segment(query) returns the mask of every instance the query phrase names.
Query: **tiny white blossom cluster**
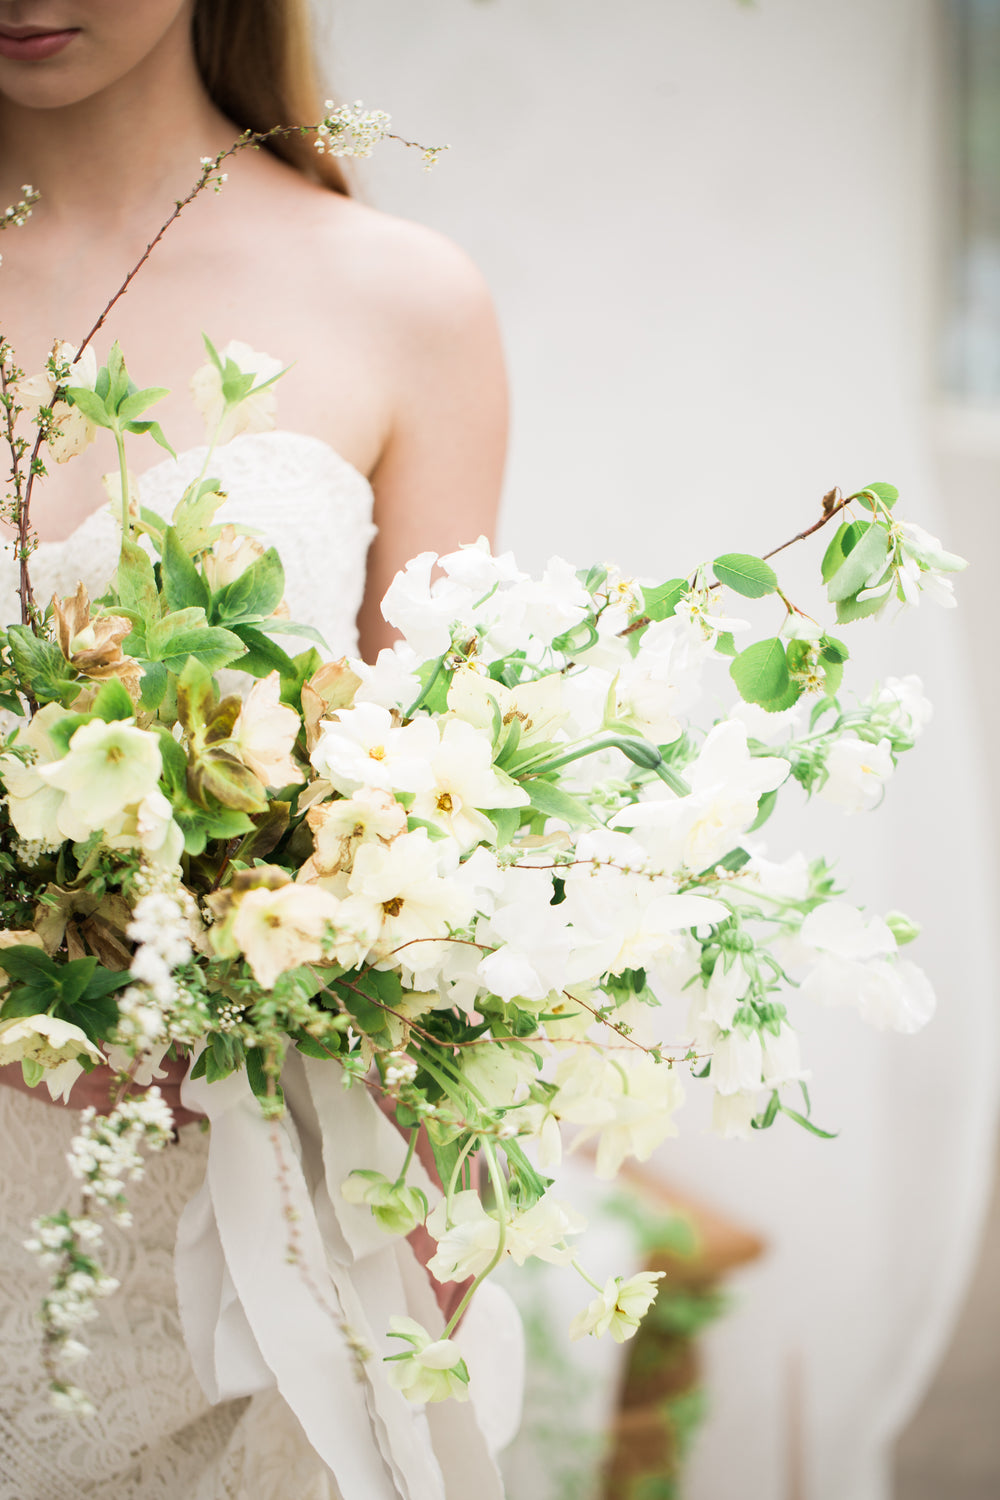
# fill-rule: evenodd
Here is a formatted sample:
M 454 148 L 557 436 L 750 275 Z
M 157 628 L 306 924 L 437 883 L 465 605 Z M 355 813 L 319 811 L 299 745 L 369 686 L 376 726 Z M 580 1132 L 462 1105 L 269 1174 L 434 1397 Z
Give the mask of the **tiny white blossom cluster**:
M 323 120 L 316 130 L 314 145 L 319 153 L 342 157 L 347 156 L 363 158 L 370 157 L 374 149 L 388 134 L 392 118 L 382 110 L 365 111 L 362 101 L 338 106 L 331 100 L 326 100 L 324 108 L 326 113 Z
M 183 1020 L 178 1016 L 179 1002 L 187 998 L 187 992 L 178 983 L 174 971 L 191 960 L 193 951 L 189 933 L 195 903 L 176 879 L 162 875 L 146 882 L 151 886 L 136 904 L 126 934 L 136 945 L 130 966 L 130 973 L 134 981 L 119 997 L 119 1041 L 135 1044 L 142 1051 L 164 1040 L 188 1040 Z

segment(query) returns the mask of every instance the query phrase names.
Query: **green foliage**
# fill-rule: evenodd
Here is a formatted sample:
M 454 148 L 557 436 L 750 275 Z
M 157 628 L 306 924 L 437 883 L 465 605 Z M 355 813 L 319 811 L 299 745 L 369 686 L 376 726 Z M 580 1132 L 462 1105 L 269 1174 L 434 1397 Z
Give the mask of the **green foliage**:
M 0 967 L 6 971 L 13 983 L 0 1011 L 0 1018 L 25 1017 L 47 1013 L 77 1026 L 95 1043 L 108 1039 L 117 1029 L 118 1009 L 112 995 L 131 981 L 128 972 L 111 972 L 99 967 L 97 958 L 87 957 L 58 964 L 42 950 L 29 945 L 15 945 L 0 951 Z
M 731 663 L 730 674 L 744 700 L 758 705 L 770 712 L 778 712 L 793 706 L 801 695 L 801 686 L 793 682 L 790 676 L 785 644 L 777 636 L 754 643 L 739 654 Z

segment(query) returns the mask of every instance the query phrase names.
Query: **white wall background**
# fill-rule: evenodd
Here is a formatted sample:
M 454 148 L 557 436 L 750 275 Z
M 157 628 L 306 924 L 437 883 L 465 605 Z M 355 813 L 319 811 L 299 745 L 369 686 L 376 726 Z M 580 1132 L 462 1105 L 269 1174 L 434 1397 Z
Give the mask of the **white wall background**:
M 809 523 L 826 488 L 890 478 L 903 492 L 905 513 L 950 537 L 930 482 L 925 395 L 932 312 L 932 37 L 926 0 L 618 0 L 321 0 L 336 93 L 390 110 L 403 133 L 454 148 L 429 178 L 413 157 L 384 148 L 364 177 L 373 202 L 440 228 L 471 251 L 494 285 L 510 358 L 515 420 L 503 538 L 531 566 L 558 550 L 580 563 L 601 557 L 665 577 L 723 549 L 764 550 Z M 996 1056 L 993 971 L 984 929 L 992 914 L 981 769 L 969 736 L 969 674 L 956 619 L 924 608 L 912 619 L 867 637 L 855 626 L 861 691 L 873 672 L 920 670 L 940 711 L 933 733 L 899 774 L 884 814 L 844 830 L 820 816 L 809 849 L 841 848 L 859 899 L 915 911 L 928 927 L 918 953 L 941 992 L 940 1018 L 920 1038 L 872 1037 L 844 1012 L 805 1018 L 817 1114 L 842 1130 L 835 1147 L 780 1128 L 745 1149 L 704 1137 L 693 1109 L 688 1134 L 662 1155 L 661 1170 L 766 1233 L 773 1247 L 766 1265 L 744 1278 L 739 1309 L 712 1340 L 714 1417 L 694 1461 L 689 1500 L 726 1500 L 738 1491 L 742 1500 L 869 1500 L 887 1493 L 885 1440 L 917 1396 L 940 1345 L 971 1252 L 989 1166 Z M 789 1379 L 798 1382 L 804 1411 L 805 1472 L 790 1476 Z M 960 520 L 966 547 L 980 535 L 968 511 Z

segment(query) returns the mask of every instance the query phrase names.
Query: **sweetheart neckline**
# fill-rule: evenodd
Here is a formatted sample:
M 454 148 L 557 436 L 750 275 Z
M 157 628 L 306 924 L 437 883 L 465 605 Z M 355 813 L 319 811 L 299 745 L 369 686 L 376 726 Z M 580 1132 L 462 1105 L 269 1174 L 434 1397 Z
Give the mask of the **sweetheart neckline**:
M 217 448 L 216 453 L 225 453 L 237 446 L 276 438 L 293 439 L 298 443 L 318 448 L 366 487 L 369 493 L 373 493 L 370 479 L 327 441 L 314 435 L 283 428 L 274 428 L 259 432 L 247 432 L 238 434 L 227 443 Z M 208 444 L 200 444 L 183 450 L 174 458 L 169 456 L 145 469 L 136 476 L 140 487 L 150 476 L 166 471 L 208 451 Z M 106 504 L 90 512 L 64 537 L 38 542 L 38 550 L 65 547 L 73 543 L 101 515 L 110 515 L 110 507 Z

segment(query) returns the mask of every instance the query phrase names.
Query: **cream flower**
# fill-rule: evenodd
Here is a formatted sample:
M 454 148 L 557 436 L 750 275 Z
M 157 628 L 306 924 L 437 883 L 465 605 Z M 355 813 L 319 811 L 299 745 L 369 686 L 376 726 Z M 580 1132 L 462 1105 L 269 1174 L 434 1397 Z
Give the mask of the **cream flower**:
M 255 683 L 248 696 L 232 731 L 232 737 L 241 760 L 259 779 L 265 787 L 283 787 L 306 780 L 306 773 L 293 759 L 292 750 L 301 725 L 298 713 L 280 702 L 280 674 L 275 670 L 266 678 Z
M 46 1069 L 54 1069 L 68 1061 L 75 1061 L 82 1056 L 96 1062 L 104 1062 L 101 1051 L 79 1027 L 71 1023 L 46 1014 L 13 1018 L 0 1022 L 0 1066 L 20 1061 L 36 1062 Z
M 52 737 L 51 731 L 56 723 L 68 715 L 56 702 L 42 707 L 19 736 L 17 744 L 34 752 L 35 760 L 27 765 L 14 755 L 0 756 L 0 776 L 6 790 L 9 813 L 15 828 L 22 839 L 55 847 L 64 841 L 66 835 L 59 826 L 58 815 L 64 799 L 64 793 L 44 779 L 41 771 L 61 758 L 62 748 Z
M 389 842 L 405 831 L 407 825 L 405 809 L 388 793 L 379 789 L 361 788 L 350 797 L 313 806 L 307 812 L 306 819 L 314 838 L 313 867 L 320 876 L 328 876 L 350 869 L 357 849 L 361 844 L 369 842 Z
M 452 930 L 464 927 L 474 915 L 473 900 L 466 886 L 439 874 L 439 845 L 431 841 L 424 829 L 400 835 L 390 844 L 363 843 L 356 853 L 347 889 L 368 911 L 377 935 L 375 951 L 380 959 L 394 953 L 403 966 L 415 972 L 425 969 L 440 961 L 440 947 L 430 939 L 446 939 Z
M 49 785 L 65 793 L 65 800 L 59 809 L 58 820 L 64 835 L 78 841 L 103 828 L 119 816 L 123 808 L 139 802 L 156 790 L 162 770 L 162 760 L 157 735 L 137 728 L 132 720 L 105 721 L 93 720 L 76 730 L 70 741 L 68 753 L 60 760 L 40 768 L 37 774 Z
M 497 1217 L 486 1211 L 476 1191 L 464 1190 L 453 1195 L 450 1205 L 446 1199 L 441 1200 L 426 1218 L 427 1229 L 438 1242 L 437 1252 L 426 1265 L 439 1282 L 462 1281 L 468 1277 L 481 1275 L 495 1258 L 500 1242 L 500 1223 Z M 569 1262 L 574 1252 L 564 1243 L 568 1235 L 581 1233 L 586 1222 L 575 1209 L 546 1195 L 525 1212 L 508 1214 L 505 1224 L 504 1258 L 511 1258 L 519 1265 L 532 1256 L 556 1264 Z
M 224 365 L 230 359 L 242 373 L 257 376 L 254 388 L 240 402 L 230 405 L 224 397 L 222 377 L 214 362 L 209 360 L 195 372 L 190 383 L 192 398 L 204 420 L 209 441 L 225 444 L 241 433 L 266 431 L 273 428 L 277 409 L 277 399 L 274 384 L 259 387 L 282 372 L 281 362 L 234 339 L 219 352 Z
M 329 932 L 338 924 L 342 904 L 331 894 L 314 885 L 287 884 L 276 889 L 254 888 L 241 896 L 231 924 L 232 937 L 247 960 L 257 980 L 264 989 L 271 989 L 282 972 L 301 964 L 318 961 L 323 957 Z
M 403 1355 L 387 1357 L 386 1372 L 389 1383 L 414 1403 L 430 1403 L 448 1399 L 463 1401 L 469 1399 L 469 1373 L 458 1347 L 452 1340 L 432 1340 L 430 1334 L 415 1320 L 404 1317 L 391 1317 L 389 1324 L 389 1336 L 409 1342 L 412 1348 Z
M 260 540 L 237 531 L 233 524 L 223 525 L 210 551 L 205 553 L 202 562 L 206 581 L 213 592 L 220 590 L 240 577 L 247 568 L 264 555 L 266 549 Z
M 63 400 L 53 402 L 57 381 L 45 370 L 20 382 L 17 393 L 18 401 L 34 421 L 41 406 L 52 406 L 54 423 L 47 445 L 52 458 L 58 463 L 65 463 L 85 449 L 95 438 L 97 429 L 79 408 Z M 89 348 L 76 360 L 76 347 L 68 343 L 57 341 L 53 351 L 56 358 L 70 363 L 69 377 L 64 384 L 93 390 L 96 384 L 97 366 L 94 352 Z
M 609 1331 L 616 1342 L 621 1343 L 635 1335 L 640 1321 L 657 1296 L 657 1282 L 666 1273 L 660 1272 L 640 1272 L 629 1278 L 609 1277 L 602 1292 L 580 1313 L 573 1319 L 569 1329 L 571 1339 L 576 1340 L 587 1335 L 598 1337 Z

